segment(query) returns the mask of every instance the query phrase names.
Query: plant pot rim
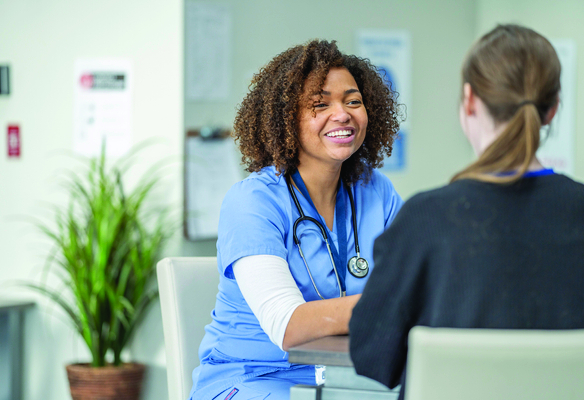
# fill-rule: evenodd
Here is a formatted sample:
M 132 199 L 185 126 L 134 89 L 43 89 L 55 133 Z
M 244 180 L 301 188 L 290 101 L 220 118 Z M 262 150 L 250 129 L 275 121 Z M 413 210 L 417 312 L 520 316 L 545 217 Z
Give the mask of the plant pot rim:
M 104 371 L 137 370 L 145 369 L 146 365 L 141 363 L 135 362 L 130 362 L 126 363 L 122 363 L 121 365 L 117 366 L 108 363 L 106 366 L 99 367 L 95 367 L 88 363 L 75 363 L 67 364 L 66 367 L 67 370 L 76 371 L 85 371 L 89 370 Z

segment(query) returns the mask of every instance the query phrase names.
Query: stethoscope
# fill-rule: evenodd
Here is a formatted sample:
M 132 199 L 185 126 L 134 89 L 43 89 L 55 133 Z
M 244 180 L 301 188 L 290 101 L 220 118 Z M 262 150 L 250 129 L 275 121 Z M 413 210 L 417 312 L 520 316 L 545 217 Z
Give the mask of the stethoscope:
M 295 243 L 298 247 L 300 255 L 303 260 L 311 281 L 319 297 L 324 300 L 324 298 L 319 291 L 314 280 L 307 262 L 302 250 L 300 241 L 297 235 L 297 230 L 298 224 L 304 221 L 309 221 L 315 224 L 319 229 L 327 248 L 339 288 L 339 296 L 342 297 L 346 294 L 341 283 L 340 277 L 334 259 L 328 239 L 328 236 L 324 227 L 319 221 L 314 218 L 305 215 L 295 193 L 289 174 L 286 174 L 285 178 L 289 191 L 299 213 L 300 217 L 294 222 L 293 229 L 293 238 Z M 368 261 L 360 256 L 360 251 L 358 241 L 358 234 L 355 208 L 353 196 L 351 190 L 345 185 L 349 197 L 352 216 L 352 224 L 354 235 L 355 249 L 356 255 L 350 258 L 347 266 L 350 274 L 358 278 L 363 278 L 369 273 L 369 266 Z

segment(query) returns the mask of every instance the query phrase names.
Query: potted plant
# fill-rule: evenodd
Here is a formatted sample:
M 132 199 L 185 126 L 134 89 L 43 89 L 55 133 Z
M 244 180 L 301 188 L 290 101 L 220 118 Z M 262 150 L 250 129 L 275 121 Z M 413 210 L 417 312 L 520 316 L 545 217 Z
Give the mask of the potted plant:
M 68 208 L 56 209 L 52 225 L 40 222 L 35 223 L 55 246 L 48 260 L 49 271 L 60 280 L 65 288 L 58 290 L 39 284 L 26 285 L 46 296 L 62 308 L 91 352 L 91 362 L 84 364 L 72 364 L 67 366 L 72 398 L 76 400 L 104 399 L 129 400 L 138 399 L 145 366 L 138 363 L 122 363 L 122 353 L 149 306 L 158 295 L 158 290 L 153 284 L 155 280 L 155 264 L 160 258 L 161 252 L 174 227 L 169 225 L 167 208 L 156 208 L 146 203 L 159 179 L 156 173 L 146 173 L 131 192 L 126 192 L 122 178 L 131 164 L 131 156 L 121 160 L 111 168 L 107 168 L 104 145 L 100 157 L 89 160 L 86 171 L 81 173 L 72 172 L 66 184 L 70 200 Z

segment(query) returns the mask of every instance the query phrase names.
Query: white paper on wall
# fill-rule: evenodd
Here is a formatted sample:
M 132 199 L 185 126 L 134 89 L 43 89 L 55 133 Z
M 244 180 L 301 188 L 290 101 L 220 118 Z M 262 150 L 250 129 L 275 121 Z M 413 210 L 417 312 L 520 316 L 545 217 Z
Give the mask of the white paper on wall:
M 408 31 L 398 30 L 360 30 L 356 32 L 357 46 L 357 55 L 370 60 L 380 71 L 392 88 L 399 93 L 398 103 L 405 105 L 406 111 L 410 109 L 411 99 L 411 72 L 412 68 L 411 51 L 411 37 Z M 407 166 L 407 141 L 410 130 L 410 117 L 400 124 L 399 137 L 394 143 L 392 156 L 384 160 L 383 171 L 391 172 L 404 171 Z
M 561 84 L 560 103 L 558 111 L 555 117 L 552 121 L 551 127 L 543 127 L 541 132 L 542 140 L 541 146 L 537 153 L 537 156 L 544 166 L 552 168 L 556 171 L 570 175 L 574 173 L 575 124 L 575 109 L 576 95 L 576 42 L 572 39 L 558 39 L 550 40 L 558 55 L 562 67 L 561 80 Z
M 91 157 L 100 155 L 102 142 L 105 138 L 107 156 L 116 157 L 123 155 L 130 149 L 132 142 L 132 70 L 130 60 L 105 59 L 88 60 L 76 60 L 74 67 L 74 123 L 73 146 L 74 151 L 80 154 Z
M 217 238 L 220 208 L 224 197 L 232 185 L 241 179 L 241 170 L 238 164 L 238 158 L 235 144 L 232 137 L 206 140 L 199 136 L 187 137 L 186 148 L 185 192 L 186 198 L 186 226 L 187 238 L 191 240 Z
M 186 100 L 224 100 L 229 97 L 231 84 L 231 44 L 232 22 L 231 14 L 228 5 L 203 2 L 186 1 L 186 37 L 185 41 L 186 53 Z

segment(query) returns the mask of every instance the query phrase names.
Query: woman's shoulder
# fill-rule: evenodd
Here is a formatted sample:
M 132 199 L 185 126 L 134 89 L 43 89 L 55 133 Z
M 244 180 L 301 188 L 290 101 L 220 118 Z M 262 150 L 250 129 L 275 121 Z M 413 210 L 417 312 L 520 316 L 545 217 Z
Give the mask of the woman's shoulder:
M 579 216 L 581 219 L 584 214 L 584 184 L 562 174 L 555 174 L 551 175 L 538 177 L 537 192 L 541 204 L 549 204 L 570 214 L 574 217 Z
M 283 200 L 286 188 L 284 177 L 277 175 L 275 169 L 264 168 L 232 186 L 223 201 L 219 218 L 217 247 L 220 266 L 228 278 L 233 277 L 230 267 L 233 262 L 242 257 L 253 255 L 274 255 L 286 259 L 287 251 L 284 246 L 284 238 L 289 229 L 289 208 Z
M 259 171 L 251 173 L 248 177 L 234 184 L 230 189 L 226 197 L 232 197 L 241 201 L 244 198 L 252 198 L 270 196 L 278 196 L 282 189 L 286 189 L 284 178 L 282 174 L 278 175 L 276 169 L 272 166 L 266 167 Z
M 567 176 L 560 173 L 555 173 L 545 177 L 541 177 L 540 181 L 544 183 L 549 183 L 555 186 L 564 190 L 572 192 L 580 195 L 584 194 L 584 184 L 573 179 Z M 542 179 L 546 177 L 548 179 Z
M 433 219 L 446 215 L 446 209 L 454 203 L 452 202 L 458 202 L 465 197 L 465 193 L 468 193 L 468 182 L 462 181 L 458 181 L 447 185 L 419 192 L 413 195 L 405 201 L 400 212 L 404 216 L 411 214 L 415 214 L 417 218 L 421 218 L 425 217 Z
M 219 222 L 219 232 L 230 232 L 234 229 L 245 231 L 244 227 L 261 226 L 266 223 L 273 227 L 279 227 L 283 232 L 287 226 L 287 216 L 290 208 L 282 200 L 287 194 L 287 188 L 283 176 L 278 176 L 273 168 L 268 167 L 252 174 L 238 183 L 234 184 L 225 196 L 221 208 Z
M 390 195 L 396 192 L 392 182 L 385 174 L 377 169 L 373 169 L 368 180 L 360 179 L 358 186 L 364 190 L 368 190 L 372 189 L 376 191 L 381 194 Z
M 288 209 L 282 201 L 287 195 L 287 188 L 284 176 L 277 174 L 275 168 L 271 167 L 266 167 L 260 171 L 252 173 L 246 178 L 234 184 L 224 197 L 221 208 L 221 215 L 230 219 L 234 218 L 232 213 L 236 212 L 238 216 L 253 215 L 262 215 L 273 220 L 284 221 Z
M 357 185 L 358 190 L 360 190 L 362 195 L 361 198 L 365 206 L 370 206 L 376 203 L 384 205 L 383 207 L 385 218 L 385 227 L 387 227 L 393 220 L 403 204 L 403 200 L 396 190 L 388 177 L 379 170 L 373 170 L 368 181 L 361 180 Z

